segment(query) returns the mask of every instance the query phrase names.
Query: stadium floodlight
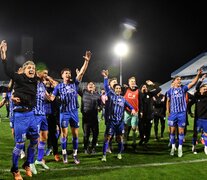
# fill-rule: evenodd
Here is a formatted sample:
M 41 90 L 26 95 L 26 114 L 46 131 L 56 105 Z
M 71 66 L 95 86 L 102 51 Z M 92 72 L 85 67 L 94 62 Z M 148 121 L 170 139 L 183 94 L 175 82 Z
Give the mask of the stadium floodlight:
M 119 57 L 120 65 L 120 83 L 122 86 L 122 61 L 123 57 L 125 57 L 128 53 L 128 48 L 127 44 L 123 42 L 120 42 L 116 44 L 114 48 L 114 50 L 115 54 Z

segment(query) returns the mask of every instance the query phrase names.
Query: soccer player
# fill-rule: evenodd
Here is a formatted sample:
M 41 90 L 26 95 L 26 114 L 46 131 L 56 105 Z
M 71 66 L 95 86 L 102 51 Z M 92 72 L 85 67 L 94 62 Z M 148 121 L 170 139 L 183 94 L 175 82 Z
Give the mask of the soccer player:
M 47 77 L 48 75 L 48 70 L 43 70 L 37 72 L 39 79 L 37 86 L 36 103 L 36 107 L 35 105 L 34 111 L 37 123 L 38 128 L 38 132 L 40 136 L 38 146 L 38 150 L 37 159 L 35 162 L 35 163 L 32 162 L 30 165 L 33 174 L 37 174 L 37 172 L 34 164 L 40 165 L 45 169 L 49 169 L 50 168 L 46 165 L 44 160 L 43 159 L 44 155 L 44 151 L 46 143 L 48 136 L 48 125 L 46 117 L 45 102 L 47 97 L 47 93 L 46 88 L 43 82 Z
M 106 97 L 107 96 L 105 103 L 105 112 L 104 116 L 105 122 L 106 127 L 109 121 L 109 114 L 111 107 L 110 100 L 110 96 L 107 95 L 107 91 L 106 93 Z M 118 84 L 117 78 L 113 77 L 114 78 L 110 78 L 109 81 L 109 88 L 114 91 L 114 85 L 117 84 Z M 111 153 L 112 153 L 112 143 L 114 136 L 114 134 L 113 134 L 110 139 L 109 142 L 108 148 L 107 148 L 106 152 Z
M 19 156 L 24 147 L 25 142 L 26 138 L 30 138 L 30 143 L 27 150 L 27 158 L 23 166 L 26 171 L 26 176 L 32 177 L 32 173 L 30 167 L 31 160 L 34 158 L 35 147 L 38 141 L 38 131 L 36 122 L 33 109 L 36 104 L 37 82 L 37 77 L 35 76 L 36 70 L 35 65 L 32 61 L 28 61 L 23 64 L 23 73 L 21 74 L 16 73 L 9 70 L 7 66 L 6 54 L 7 50 L 7 44 L 4 40 L 1 43 L 1 56 L 4 69 L 5 73 L 15 82 L 13 97 L 12 98 L 14 102 L 14 110 L 13 108 L 14 114 L 13 113 L 14 121 L 14 126 L 15 146 L 13 150 L 12 157 L 12 164 L 11 171 L 13 175 L 14 179 L 19 180 L 23 179 L 18 168 Z
M 181 86 L 181 77 L 177 76 L 173 78 L 173 87 L 172 87 L 167 91 L 167 95 L 166 112 L 168 116 L 168 124 L 170 127 L 170 139 L 172 146 L 170 154 L 172 156 L 174 156 L 175 150 L 175 135 L 176 125 L 178 125 L 179 141 L 178 153 L 178 157 L 182 157 L 183 155 L 182 147 L 184 136 L 184 130 L 186 123 L 186 114 L 187 108 L 186 101 L 186 97 L 185 95 L 188 90 L 193 87 L 198 80 L 200 75 L 203 72 L 200 68 L 195 78 L 187 85 Z
M 124 108 L 127 107 L 130 109 L 132 114 L 134 115 L 137 113 L 136 112 L 130 104 L 125 100 L 123 96 L 121 96 L 121 85 L 117 84 L 114 85 L 114 91 L 109 88 L 108 83 L 108 70 L 104 70 L 103 69 L 102 74 L 104 78 L 104 87 L 108 97 L 109 97 L 110 108 L 108 114 L 108 122 L 106 127 L 104 144 L 103 145 L 103 156 L 101 160 L 104 161 L 106 161 L 106 149 L 107 151 L 109 141 L 111 137 L 114 133 L 116 134 L 116 138 L 118 143 L 118 154 L 117 158 L 120 159 L 122 159 L 122 155 L 121 154 L 123 150 L 123 144 L 124 124 L 123 118 L 124 112 Z
M 138 128 L 138 124 L 139 118 L 138 120 L 139 104 L 139 91 L 136 84 L 136 79 L 135 77 L 131 77 L 128 79 L 128 83 L 129 87 L 125 88 L 124 97 L 132 106 L 135 110 L 136 111 L 136 115 L 132 115 L 130 109 L 126 108 L 124 115 L 125 131 L 125 143 L 127 142 L 128 134 L 128 128 L 130 125 L 133 132 L 133 142 L 132 146 L 135 151 L 136 151 L 136 143 Z
M 80 163 L 77 156 L 78 146 L 78 131 L 79 127 L 78 110 L 78 98 L 77 100 L 78 92 L 77 94 L 79 82 L 82 78 L 88 66 L 88 64 L 91 58 L 91 53 L 90 51 L 86 51 L 86 55 L 82 57 L 86 60 L 85 61 L 82 67 L 76 76 L 75 80 L 73 82 L 71 79 L 71 70 L 67 68 L 66 68 L 61 71 L 61 75 L 63 79 L 63 82 L 57 85 L 54 90 L 51 96 L 51 100 L 53 101 L 57 95 L 60 95 L 61 104 L 60 111 L 60 116 L 61 138 L 61 142 L 63 159 L 63 163 L 67 163 L 68 162 L 67 153 L 67 144 L 68 128 L 68 124 L 70 123 L 72 135 L 73 136 L 72 140 L 73 146 L 73 157 L 75 165 Z

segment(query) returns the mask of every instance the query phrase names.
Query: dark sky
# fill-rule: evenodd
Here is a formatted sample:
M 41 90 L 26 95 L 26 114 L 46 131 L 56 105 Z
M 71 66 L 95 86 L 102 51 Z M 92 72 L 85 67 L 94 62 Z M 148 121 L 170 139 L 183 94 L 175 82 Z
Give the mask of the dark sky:
M 38 1 L 6 1 L 1 4 L 0 19 L 0 40 L 6 39 L 9 47 L 8 53 L 11 63 L 14 55 L 19 55 L 21 46 L 20 42 L 21 36 L 29 36 L 33 37 L 34 43 L 34 62 L 44 62 L 48 67 L 50 71 L 53 75 L 57 75 L 63 67 L 69 67 L 74 71 L 76 67 L 81 67 L 85 50 L 90 50 L 93 54 L 91 61 L 83 81 L 103 81 L 100 72 L 103 69 L 110 69 L 118 77 L 119 62 L 113 51 L 113 44 L 120 39 L 125 40 L 130 46 L 130 51 L 128 56 L 123 59 L 123 80 L 125 83 L 130 76 L 136 76 L 139 84 L 148 79 L 158 82 L 163 83 L 170 79 L 170 74 L 184 64 L 201 53 L 207 51 L 207 42 L 206 7 L 203 1 L 198 1 L 188 2 L 182 6 L 181 1 L 169 1 L 165 0 L 149 1 L 129 0 L 121 1 L 88 1 L 90 0 L 80 1 L 63 1 Z M 130 39 L 124 39 L 122 34 L 124 29 L 121 25 L 127 19 L 133 20 L 137 23 L 136 30 Z M 0 80 L 6 77 L 1 73 Z

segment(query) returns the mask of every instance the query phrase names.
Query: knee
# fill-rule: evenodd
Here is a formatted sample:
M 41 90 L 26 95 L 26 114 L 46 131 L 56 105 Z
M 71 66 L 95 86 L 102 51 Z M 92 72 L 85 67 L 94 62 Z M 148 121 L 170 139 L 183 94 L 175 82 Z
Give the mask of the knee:
M 35 148 L 36 147 L 38 143 L 38 139 L 31 139 L 30 142 L 30 146 L 29 144 L 30 147 Z

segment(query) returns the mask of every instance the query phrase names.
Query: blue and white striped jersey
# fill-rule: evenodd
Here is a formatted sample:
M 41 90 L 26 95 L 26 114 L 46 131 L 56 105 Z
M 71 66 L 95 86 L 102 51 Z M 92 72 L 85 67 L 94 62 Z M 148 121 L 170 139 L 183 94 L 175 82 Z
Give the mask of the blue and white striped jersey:
M 36 105 L 34 109 L 35 115 L 45 115 L 45 98 L 46 90 L 45 86 L 42 82 L 38 82 L 37 87 L 36 101 Z
M 61 103 L 60 110 L 61 114 L 63 112 L 69 112 L 74 110 L 78 108 L 78 92 L 77 94 L 78 89 L 79 81 L 75 79 L 75 82 L 67 84 L 61 83 L 56 86 L 52 94 L 55 96 L 59 95 L 60 97 Z
M 108 97 L 109 105 L 108 114 L 109 120 L 116 121 L 118 122 L 123 120 L 124 112 L 126 106 L 131 110 L 134 108 L 127 102 L 123 96 L 119 95 L 117 95 L 109 88 L 108 83 L 108 79 L 106 78 L 104 78 L 104 87 Z
M 167 92 L 167 96 L 170 100 L 170 113 L 172 113 L 185 112 L 187 108 L 186 97 L 186 93 L 188 90 L 188 86 L 180 86 L 182 87 L 174 88 L 170 88 Z

